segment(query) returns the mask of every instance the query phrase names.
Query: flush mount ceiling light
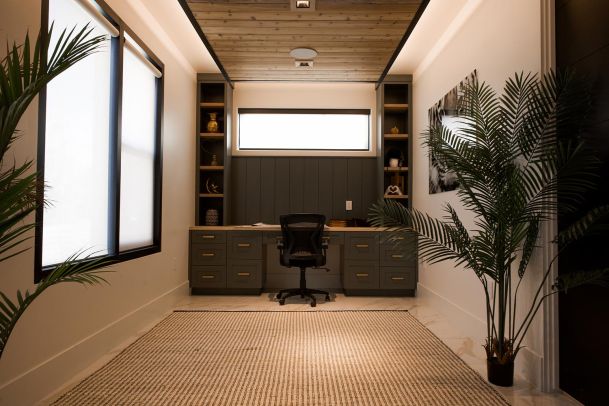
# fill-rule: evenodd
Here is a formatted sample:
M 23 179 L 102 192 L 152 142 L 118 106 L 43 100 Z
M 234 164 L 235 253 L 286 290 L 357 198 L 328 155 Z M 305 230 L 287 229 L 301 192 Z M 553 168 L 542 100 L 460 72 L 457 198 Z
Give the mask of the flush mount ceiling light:
M 315 6 L 316 0 L 292 0 L 290 1 L 291 5 L 291 11 L 303 12 L 308 11 L 313 11 L 315 10 Z
M 295 48 L 290 51 L 289 55 L 295 59 L 300 60 L 310 60 L 317 56 L 317 51 L 311 48 Z

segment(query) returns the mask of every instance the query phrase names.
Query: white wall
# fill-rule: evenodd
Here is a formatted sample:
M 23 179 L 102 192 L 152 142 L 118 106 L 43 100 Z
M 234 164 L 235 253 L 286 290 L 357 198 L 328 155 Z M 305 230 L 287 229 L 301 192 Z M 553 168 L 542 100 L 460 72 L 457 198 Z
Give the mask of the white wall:
M 374 156 L 376 152 L 376 95 L 373 83 L 335 83 L 331 82 L 323 83 L 273 82 L 241 82 L 235 84 L 233 96 L 233 154 L 240 155 L 239 151 L 235 150 L 238 127 L 237 108 L 287 108 L 370 109 L 371 137 L 372 151 L 365 153 L 360 152 L 320 151 L 307 151 L 307 156 L 339 156 L 343 155 L 356 156 Z M 302 155 L 303 151 L 282 151 L 282 155 Z M 248 151 L 243 154 L 254 155 L 265 155 L 263 151 Z M 277 155 L 275 151 L 268 151 L 267 155 Z
M 0 404 L 13 405 L 30 404 L 48 395 L 105 354 L 160 318 L 187 294 L 187 229 L 193 223 L 194 143 L 196 84 L 195 72 L 168 42 L 162 26 L 153 24 L 154 20 L 139 17 L 142 10 L 139 1 L 107 0 L 108 4 L 118 13 L 165 64 L 165 81 L 163 139 L 163 193 L 162 252 L 113 266 L 115 272 L 107 275 L 109 286 L 84 287 L 77 285 L 59 285 L 51 288 L 36 300 L 17 325 L 0 362 Z M 0 16 L 0 48 L 4 48 L 5 39 L 22 41 L 27 29 L 35 36 L 40 26 L 40 0 L 3 0 Z M 9 261 L 0 263 L 0 290 L 13 297 L 17 289 L 33 289 L 33 249 Z M 37 101 L 26 113 L 19 126 L 23 136 L 12 148 L 17 162 L 35 158 L 37 134 Z
M 429 172 L 427 151 L 421 144 L 421 134 L 428 126 L 427 110 L 448 91 L 477 68 L 480 81 L 485 81 L 499 92 L 506 78 L 516 72 L 539 72 L 541 56 L 540 27 L 540 6 L 538 1 L 524 0 L 470 0 L 470 15 L 448 41 L 443 41 L 437 49 L 429 48 L 429 55 L 436 55 L 435 59 L 427 59 L 414 71 L 413 96 L 414 161 L 413 184 L 413 206 L 436 217 L 443 217 L 443 205 L 448 202 L 455 206 L 473 229 L 472 216 L 461 208 L 455 191 L 430 195 L 428 191 L 428 180 Z M 440 310 L 451 317 L 465 335 L 472 338 L 479 355 L 484 351 L 477 344 L 482 344 L 485 336 L 485 305 L 482 287 L 473 272 L 454 267 L 450 262 L 433 265 L 421 264 L 419 276 L 419 293 L 422 298 L 428 299 Z M 530 381 L 538 383 L 542 350 L 540 317 L 530 333 L 526 348 L 518 356 L 516 369 Z M 531 265 L 531 274 L 538 274 L 540 270 L 534 261 Z M 522 291 L 522 297 L 533 289 L 528 282 Z

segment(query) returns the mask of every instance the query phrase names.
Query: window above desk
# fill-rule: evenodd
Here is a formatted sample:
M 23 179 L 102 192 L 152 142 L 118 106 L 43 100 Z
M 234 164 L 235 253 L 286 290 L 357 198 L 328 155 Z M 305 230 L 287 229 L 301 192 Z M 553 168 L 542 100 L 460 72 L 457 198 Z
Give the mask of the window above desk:
M 352 156 L 367 156 L 374 155 L 370 117 L 371 109 L 278 109 L 238 108 L 237 135 L 235 155 L 273 155 Z

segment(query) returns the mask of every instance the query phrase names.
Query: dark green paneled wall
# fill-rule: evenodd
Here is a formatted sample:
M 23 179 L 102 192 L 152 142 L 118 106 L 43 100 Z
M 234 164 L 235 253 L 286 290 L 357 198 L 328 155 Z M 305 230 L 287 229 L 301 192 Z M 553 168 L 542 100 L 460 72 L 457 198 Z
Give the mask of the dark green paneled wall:
M 231 224 L 251 224 L 257 222 L 278 224 L 279 215 L 293 212 L 314 212 L 324 214 L 327 219 L 366 218 L 369 206 L 377 200 L 376 167 L 376 158 L 296 157 L 232 157 L 231 197 Z M 345 211 L 345 200 L 353 200 L 353 210 Z

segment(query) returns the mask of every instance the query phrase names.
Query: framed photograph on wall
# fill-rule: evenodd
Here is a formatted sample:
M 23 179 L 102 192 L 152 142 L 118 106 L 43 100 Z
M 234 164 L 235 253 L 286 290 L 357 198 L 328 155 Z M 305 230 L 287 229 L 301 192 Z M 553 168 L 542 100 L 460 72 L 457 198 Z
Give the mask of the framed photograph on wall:
M 432 128 L 442 125 L 452 129 L 456 129 L 461 109 L 463 90 L 466 85 L 476 83 L 477 79 L 477 71 L 475 70 L 445 95 L 433 106 L 428 110 L 429 120 L 429 127 Z M 441 160 L 437 158 L 434 154 L 429 153 L 429 194 L 433 194 L 450 191 L 457 189 L 459 184 L 456 174 Z

